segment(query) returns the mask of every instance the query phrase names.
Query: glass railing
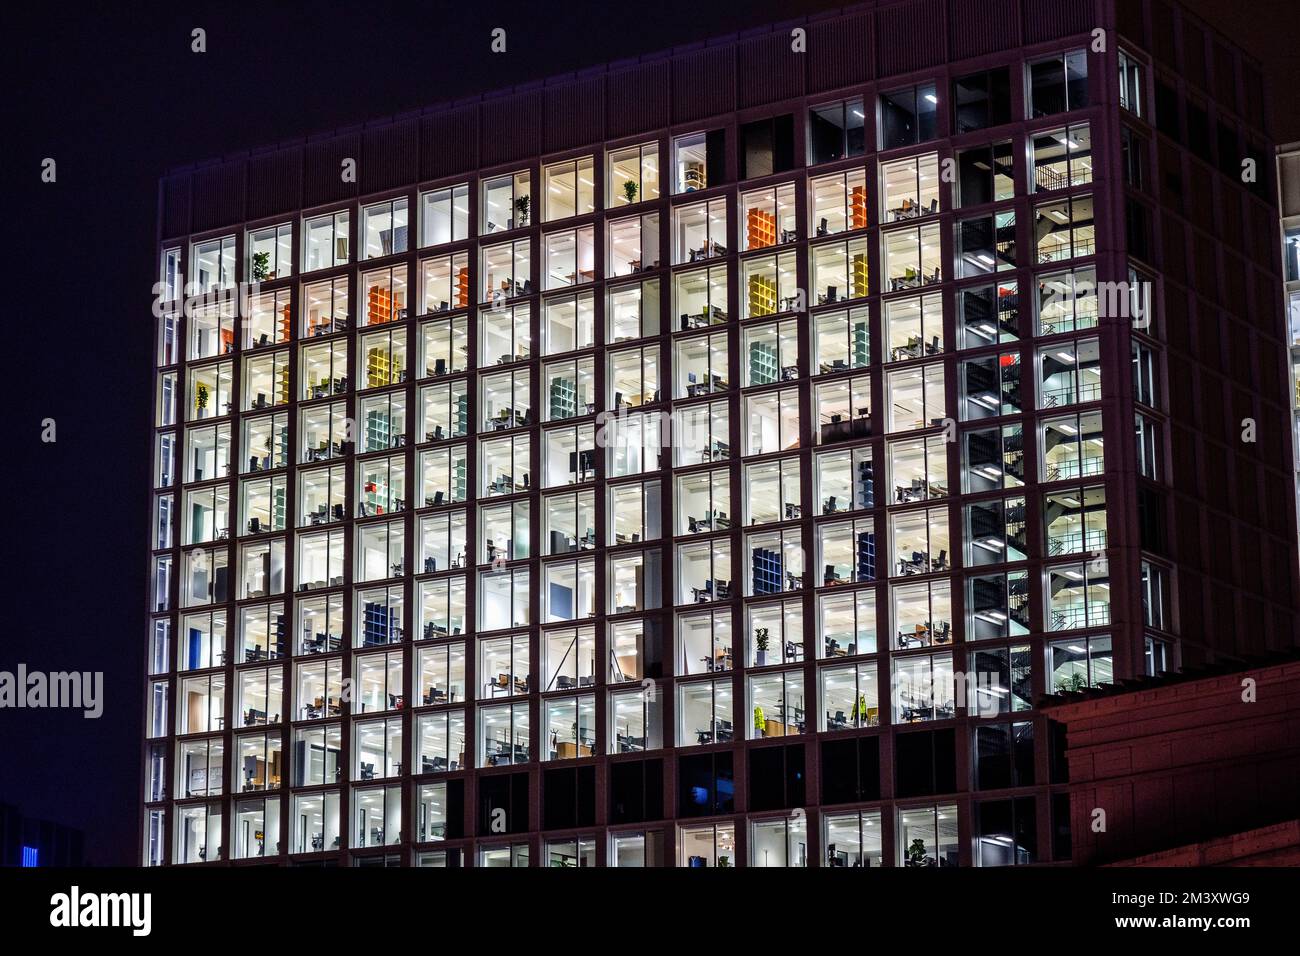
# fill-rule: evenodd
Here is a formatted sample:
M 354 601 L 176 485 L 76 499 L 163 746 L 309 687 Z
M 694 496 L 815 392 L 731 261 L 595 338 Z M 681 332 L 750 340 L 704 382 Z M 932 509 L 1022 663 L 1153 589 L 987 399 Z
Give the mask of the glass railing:
M 1105 550 L 1107 546 L 1107 529 L 1093 529 L 1085 532 L 1077 531 L 1053 533 L 1049 530 L 1048 539 L 1048 550 L 1050 555 L 1084 552 L 1097 552 Z
M 1055 461 L 1047 461 L 1046 466 L 1046 480 L 1050 482 L 1059 480 L 1099 474 L 1104 470 L 1104 456 L 1090 456 L 1080 460 L 1072 458 Z
M 1088 627 L 1104 626 L 1110 623 L 1108 604 L 1085 604 L 1081 603 L 1054 607 L 1050 609 L 1049 629 L 1054 631 Z

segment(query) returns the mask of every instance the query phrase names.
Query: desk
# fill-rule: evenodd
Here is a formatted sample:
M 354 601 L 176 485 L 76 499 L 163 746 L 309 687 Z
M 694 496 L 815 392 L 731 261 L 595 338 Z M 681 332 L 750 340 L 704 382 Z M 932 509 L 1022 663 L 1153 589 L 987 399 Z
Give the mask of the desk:
M 801 732 L 797 726 L 786 724 L 778 720 L 769 718 L 764 720 L 764 737 L 769 737 L 792 736 L 797 735 Z
M 579 757 L 593 756 L 593 750 L 591 746 L 586 744 L 576 744 L 571 741 L 565 741 L 556 743 L 556 751 L 558 759 L 573 759 Z
M 711 657 L 700 657 L 701 662 L 704 663 L 707 672 L 719 672 L 728 671 L 733 668 L 733 660 L 730 648 L 727 648 Z
M 449 703 L 450 701 L 448 692 L 440 688 L 431 686 L 424 696 L 424 703 L 426 706 L 431 705 Z M 454 697 L 454 694 L 450 696 Z
M 521 745 L 515 745 L 512 752 L 509 745 L 500 741 L 496 742 L 497 750 L 487 752 L 485 756 L 487 764 L 492 766 L 507 765 L 514 763 L 526 763 L 529 759 L 528 747 Z
M 627 734 L 618 734 L 617 739 L 618 749 L 620 753 L 640 752 L 646 750 L 646 738 L 643 736 L 639 737 L 631 736 Z
M 920 358 L 922 354 L 922 343 L 919 337 L 909 337 L 905 345 L 892 348 L 892 357 L 894 361 Z M 896 283 L 903 280 L 894 280 Z
M 733 732 L 729 721 L 721 721 L 718 730 L 696 729 L 697 743 L 703 745 L 714 743 L 727 743 L 733 739 Z
M 713 441 L 710 445 L 701 450 L 701 461 L 705 463 L 715 460 L 720 460 L 729 457 L 729 443 L 718 441 Z
M 900 558 L 898 562 L 899 568 L 900 575 L 911 575 L 927 573 L 929 566 L 929 557 L 928 553 L 920 552 L 913 552 L 911 559 Z
M 900 503 L 906 503 L 924 500 L 926 496 L 927 486 L 922 479 L 912 479 L 908 486 L 895 485 L 896 501 Z
M 725 582 L 717 582 L 716 587 L 710 580 L 704 588 L 691 587 L 695 603 L 706 603 L 714 599 L 724 600 L 729 598 L 729 585 Z
M 871 436 L 871 421 L 868 416 L 846 419 L 841 416 L 832 416 L 830 421 L 820 424 L 820 430 L 821 440 L 823 444 L 843 441 L 855 438 L 866 438 Z
M 925 625 L 917 624 L 912 632 L 904 631 L 898 633 L 900 648 L 908 648 L 920 646 L 925 646 L 929 644 L 930 634 L 929 628 Z

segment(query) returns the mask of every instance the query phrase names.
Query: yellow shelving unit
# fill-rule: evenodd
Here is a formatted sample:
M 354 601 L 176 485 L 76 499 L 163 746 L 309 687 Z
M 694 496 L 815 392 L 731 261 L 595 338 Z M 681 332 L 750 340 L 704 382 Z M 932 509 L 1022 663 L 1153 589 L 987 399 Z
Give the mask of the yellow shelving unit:
M 751 275 L 748 279 L 748 313 L 750 317 L 766 316 L 775 314 L 777 310 L 777 291 L 775 281 L 764 276 L 758 275 Z
M 375 347 L 368 350 L 367 357 L 367 387 L 381 387 L 391 384 L 397 380 L 400 373 L 400 361 L 390 358 L 387 352 L 381 348 Z
M 864 252 L 853 255 L 850 278 L 853 298 L 864 297 L 869 294 L 869 272 L 868 257 Z
M 274 382 L 275 404 L 280 405 L 288 404 L 290 397 L 290 379 L 288 366 L 277 364 L 276 370 L 274 374 Z

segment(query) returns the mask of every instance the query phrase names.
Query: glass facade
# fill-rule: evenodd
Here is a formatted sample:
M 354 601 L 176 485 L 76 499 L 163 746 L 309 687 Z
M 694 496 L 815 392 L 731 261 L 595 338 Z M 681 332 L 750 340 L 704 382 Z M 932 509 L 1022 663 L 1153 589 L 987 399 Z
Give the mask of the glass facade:
M 1120 68 L 1133 123 L 1152 111 L 1140 56 L 1070 49 L 897 86 L 886 80 L 736 129 L 660 130 L 385 195 L 159 243 L 164 294 L 158 332 L 147 708 L 146 864 L 265 859 L 432 866 L 969 866 L 1047 862 L 1062 779 L 1049 720 L 1033 702 L 1176 664 L 1175 566 L 1144 546 L 1117 548 L 1115 530 L 1137 496 L 1165 476 L 1162 327 L 1107 321 L 1154 294 L 1145 283 L 1117 296 L 1103 281 L 1146 280 L 1147 267 L 1098 255 L 1119 182 L 1094 173 L 1120 157 L 1093 157 L 1103 122 L 1100 71 Z M 247 319 L 221 293 L 258 282 Z M 1135 421 L 1141 479 L 1120 478 Z M 186 311 L 182 275 L 212 300 Z

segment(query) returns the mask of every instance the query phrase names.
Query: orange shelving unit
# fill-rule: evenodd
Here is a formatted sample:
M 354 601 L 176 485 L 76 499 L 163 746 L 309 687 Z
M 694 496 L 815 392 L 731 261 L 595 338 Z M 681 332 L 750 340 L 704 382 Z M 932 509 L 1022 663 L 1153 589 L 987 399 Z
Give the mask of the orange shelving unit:
M 751 209 L 747 215 L 747 248 L 752 250 L 768 247 L 776 244 L 776 221 L 774 215 L 763 210 Z
M 864 186 L 853 186 L 850 193 L 850 228 L 855 230 L 867 227 L 868 223 L 866 190 Z
M 455 308 L 466 308 L 470 305 L 469 271 L 467 266 L 463 266 L 457 272 L 457 278 L 455 296 L 456 303 Z
M 382 324 L 391 321 L 394 317 L 392 297 L 391 291 L 377 286 L 371 286 L 368 292 L 368 325 Z

